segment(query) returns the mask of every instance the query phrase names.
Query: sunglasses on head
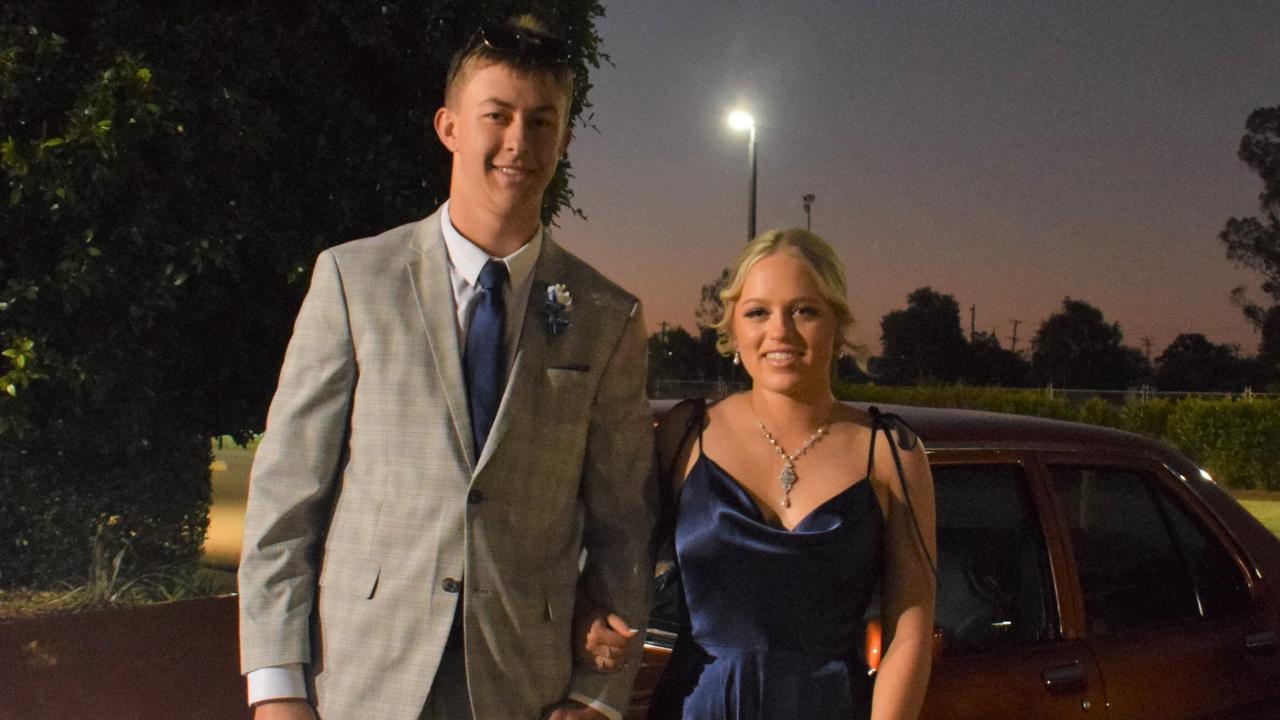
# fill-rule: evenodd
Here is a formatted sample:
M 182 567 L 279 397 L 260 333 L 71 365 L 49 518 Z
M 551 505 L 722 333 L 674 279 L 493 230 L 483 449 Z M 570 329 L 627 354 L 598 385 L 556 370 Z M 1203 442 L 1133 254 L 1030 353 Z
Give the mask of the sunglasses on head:
M 550 64 L 567 64 L 572 57 L 569 43 L 563 39 L 545 34 L 503 25 L 486 25 L 478 30 L 468 46 L 473 48 L 482 43 L 490 49 L 499 53 L 524 57 Z

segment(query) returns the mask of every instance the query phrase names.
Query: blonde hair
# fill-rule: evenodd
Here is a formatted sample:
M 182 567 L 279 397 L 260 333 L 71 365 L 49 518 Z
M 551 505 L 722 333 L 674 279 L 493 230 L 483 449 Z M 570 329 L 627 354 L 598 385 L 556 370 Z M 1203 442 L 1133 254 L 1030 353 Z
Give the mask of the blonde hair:
M 572 105 L 575 88 L 575 76 L 570 62 L 550 64 L 530 56 L 500 52 L 489 47 L 483 42 L 476 42 L 477 35 L 452 57 L 446 76 L 445 95 L 445 104 L 450 105 L 455 99 L 456 94 L 469 80 L 471 75 L 477 71 L 495 64 L 500 64 L 509 68 L 519 76 L 525 76 L 546 72 L 565 90 L 568 100 L 566 110 Z M 510 30 L 521 31 L 543 36 L 553 36 L 546 23 L 529 13 L 508 18 L 502 25 Z
M 719 294 L 723 312 L 713 327 L 718 334 L 717 349 L 725 356 L 733 354 L 733 339 L 730 334 L 730 327 L 737 302 L 740 298 L 746 275 L 760 260 L 780 252 L 786 252 L 806 262 L 814 272 L 821 295 L 831 306 L 835 313 L 837 322 L 835 350 L 851 346 L 846 336 L 855 321 L 846 298 L 846 283 L 842 264 L 831 246 L 818 235 L 800 228 L 769 230 L 757 236 L 746 245 L 739 256 L 726 286 Z

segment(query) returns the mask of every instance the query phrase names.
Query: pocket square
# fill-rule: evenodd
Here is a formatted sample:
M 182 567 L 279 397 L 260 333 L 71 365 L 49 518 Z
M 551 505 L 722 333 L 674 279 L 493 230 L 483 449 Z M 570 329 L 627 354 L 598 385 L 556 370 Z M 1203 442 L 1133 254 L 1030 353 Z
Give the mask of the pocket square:
M 589 372 L 592 367 L 588 364 L 569 364 L 557 366 L 549 367 L 548 370 L 559 370 L 577 372 Z

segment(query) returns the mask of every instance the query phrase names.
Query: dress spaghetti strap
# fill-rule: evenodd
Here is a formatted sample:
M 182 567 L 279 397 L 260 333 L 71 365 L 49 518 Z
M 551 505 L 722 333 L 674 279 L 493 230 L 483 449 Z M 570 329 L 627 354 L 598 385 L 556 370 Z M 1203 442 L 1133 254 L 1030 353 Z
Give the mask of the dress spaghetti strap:
M 699 450 L 701 448 L 702 430 L 707 407 L 705 398 L 690 398 L 677 403 L 669 412 L 674 412 L 683 406 L 689 408 L 688 417 L 679 439 L 666 466 L 661 469 L 662 473 L 658 480 L 659 484 L 660 516 L 655 532 L 655 550 L 662 545 L 672 532 L 678 508 L 678 495 L 674 491 L 674 483 L 680 459 L 691 440 L 695 426 L 698 433 Z
M 882 428 L 889 439 L 889 446 L 899 479 L 904 499 L 916 536 L 929 568 L 936 580 L 937 574 L 937 564 L 929 551 L 913 507 L 898 449 L 911 450 L 915 448 L 918 437 L 902 418 L 894 414 L 881 412 L 874 404 L 867 409 L 872 416 L 872 447 L 874 448 L 875 433 L 877 428 Z M 896 437 L 893 430 L 897 430 Z

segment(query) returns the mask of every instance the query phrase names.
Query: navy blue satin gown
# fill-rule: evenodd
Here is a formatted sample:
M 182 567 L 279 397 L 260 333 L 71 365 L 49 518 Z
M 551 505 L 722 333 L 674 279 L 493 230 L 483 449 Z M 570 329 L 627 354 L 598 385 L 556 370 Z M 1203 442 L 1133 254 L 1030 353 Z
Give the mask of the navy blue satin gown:
M 676 560 L 681 574 L 690 627 L 682 632 L 651 704 L 649 720 L 776 720 L 789 718 L 857 720 L 869 717 L 871 689 L 864 658 L 864 614 L 880 576 L 884 530 L 883 518 L 870 482 L 861 480 L 821 505 L 790 531 L 767 523 L 750 495 L 714 461 L 700 453 L 681 490 L 675 529 Z

